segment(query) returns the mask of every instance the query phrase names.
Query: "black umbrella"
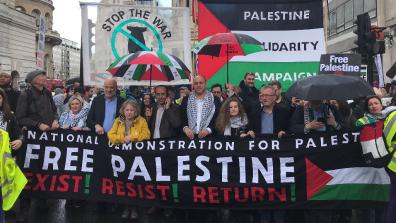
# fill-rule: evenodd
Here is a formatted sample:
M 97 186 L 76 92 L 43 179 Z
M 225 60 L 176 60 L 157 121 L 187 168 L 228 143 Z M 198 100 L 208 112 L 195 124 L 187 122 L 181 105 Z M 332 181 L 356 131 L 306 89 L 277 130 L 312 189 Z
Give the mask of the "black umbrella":
M 394 78 L 394 77 L 396 74 L 396 63 L 394 63 L 390 69 L 386 72 L 386 76 L 388 76 L 390 78 Z
M 330 75 L 319 75 L 298 80 L 290 87 L 285 96 L 292 97 L 296 97 L 300 99 L 307 100 L 342 100 L 353 99 L 375 94 L 372 88 L 366 81 L 359 77 L 354 76 L 350 76 L 334 75 L 328 74 Z

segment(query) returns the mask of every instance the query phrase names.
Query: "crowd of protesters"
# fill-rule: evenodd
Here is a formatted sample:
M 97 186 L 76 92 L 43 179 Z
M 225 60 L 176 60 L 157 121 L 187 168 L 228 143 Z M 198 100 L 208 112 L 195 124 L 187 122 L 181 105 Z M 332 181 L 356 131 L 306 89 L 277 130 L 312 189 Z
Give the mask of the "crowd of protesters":
M 238 86 L 216 84 L 208 88 L 206 79 L 202 76 L 194 77 L 191 89 L 185 86 L 177 89 L 167 86 L 157 86 L 152 89 L 146 90 L 139 88 L 120 89 L 115 79 L 105 79 L 102 94 L 99 88 L 80 87 L 77 82 L 65 91 L 59 88 L 51 92 L 46 89 L 46 76 L 43 70 L 34 70 L 27 75 L 26 81 L 31 86 L 20 93 L 11 87 L 11 76 L 6 73 L 0 73 L 0 128 L 9 132 L 12 148 L 15 152 L 23 145 L 23 129 L 36 128 L 42 131 L 48 131 L 60 128 L 78 131 L 93 131 L 101 135 L 106 134 L 112 143 L 117 144 L 152 139 L 172 137 L 183 135 L 191 139 L 211 136 L 241 138 L 251 137 L 252 138 L 270 134 L 280 138 L 295 134 L 308 134 L 314 132 L 329 132 L 358 129 L 362 126 L 357 122 L 360 118 L 369 117 L 376 120 L 384 107 L 379 96 L 358 99 L 350 103 L 343 101 L 304 101 L 297 98 L 285 98 L 282 92 L 282 85 L 277 81 L 273 81 L 257 89 L 255 85 L 255 74 L 246 73 Z M 370 223 L 385 222 L 385 210 L 305 210 L 303 215 L 304 223 L 345 223 L 349 222 Z M 293 211 L 267 211 L 249 212 L 247 220 L 251 222 L 258 219 L 260 223 L 273 222 L 278 223 L 285 222 L 294 215 Z M 124 206 L 121 218 L 139 219 L 139 212 L 136 207 Z M 17 220 L 22 222 L 27 220 L 23 210 L 29 207 L 29 200 L 21 198 L 21 211 Z M 228 222 L 233 213 L 228 210 L 221 210 L 215 215 L 221 221 Z M 390 102 L 396 105 L 396 82 L 392 82 L 387 88 L 387 94 L 394 99 Z M 164 210 L 166 217 L 171 214 L 172 210 Z M 158 210 L 152 208 L 144 212 L 153 212 Z

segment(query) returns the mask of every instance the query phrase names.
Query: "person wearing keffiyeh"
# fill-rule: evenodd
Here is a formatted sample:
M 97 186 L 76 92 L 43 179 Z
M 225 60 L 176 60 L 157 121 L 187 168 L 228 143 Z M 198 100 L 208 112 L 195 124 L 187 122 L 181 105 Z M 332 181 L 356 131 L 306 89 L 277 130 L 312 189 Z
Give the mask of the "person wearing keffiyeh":
M 89 107 L 85 106 L 84 105 L 84 100 L 79 96 L 72 96 L 69 100 L 68 104 L 69 110 L 62 113 L 62 114 L 59 121 L 60 127 L 64 129 L 71 129 L 76 131 L 79 130 L 89 130 L 86 126 L 86 121 L 89 110 Z
M 203 138 L 211 134 L 214 130 L 215 121 L 217 116 L 218 111 L 221 105 L 219 97 L 214 97 L 211 92 L 207 91 L 206 86 L 207 82 L 203 76 L 199 75 L 194 78 L 193 83 L 193 90 L 188 97 L 183 98 L 180 111 L 182 119 L 183 127 L 183 132 L 188 138 L 193 139 L 196 135 L 199 138 Z

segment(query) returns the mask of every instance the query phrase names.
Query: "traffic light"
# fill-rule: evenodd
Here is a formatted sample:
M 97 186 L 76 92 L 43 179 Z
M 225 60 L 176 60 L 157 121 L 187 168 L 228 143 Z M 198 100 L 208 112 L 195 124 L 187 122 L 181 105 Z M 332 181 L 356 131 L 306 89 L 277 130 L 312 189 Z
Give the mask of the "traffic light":
M 366 34 L 370 32 L 371 24 L 370 18 L 368 13 L 364 13 L 357 16 L 357 20 L 355 21 L 356 27 L 353 31 L 357 36 L 357 40 L 354 42 L 357 46 L 357 52 L 362 55 L 366 55 L 368 53 L 367 44 L 367 38 L 370 38 L 370 36 Z

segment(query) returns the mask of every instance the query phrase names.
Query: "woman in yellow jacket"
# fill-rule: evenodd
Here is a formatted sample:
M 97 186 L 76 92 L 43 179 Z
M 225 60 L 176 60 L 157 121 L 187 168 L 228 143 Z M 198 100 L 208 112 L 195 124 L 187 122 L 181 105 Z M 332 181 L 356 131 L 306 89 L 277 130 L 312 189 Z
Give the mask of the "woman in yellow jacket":
M 108 137 L 110 141 L 114 144 L 119 144 L 145 140 L 150 139 L 150 131 L 147 124 L 146 120 L 140 116 L 139 106 L 133 101 L 128 100 L 123 103 L 120 109 L 120 117 L 116 118 L 112 127 L 108 133 Z
M 130 143 L 131 142 L 146 140 L 150 139 L 150 131 L 147 124 L 146 120 L 140 116 L 139 106 L 136 102 L 128 100 L 123 103 L 120 109 L 120 117 L 116 118 L 113 125 L 111 129 L 108 133 L 108 137 L 110 141 L 114 144 Z M 130 218 L 136 220 L 138 217 L 138 212 L 135 206 L 124 206 L 123 211 L 121 217 L 124 219 Z

